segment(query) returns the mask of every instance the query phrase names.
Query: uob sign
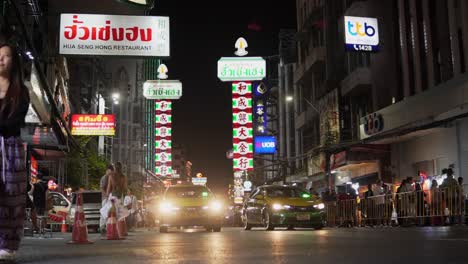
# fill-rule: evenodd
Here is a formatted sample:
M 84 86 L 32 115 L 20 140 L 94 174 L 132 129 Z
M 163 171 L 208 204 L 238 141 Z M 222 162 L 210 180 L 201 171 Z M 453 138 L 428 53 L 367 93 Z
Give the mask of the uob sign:
M 357 17 L 345 16 L 344 20 L 345 42 L 347 50 L 358 51 L 377 51 L 379 42 L 378 23 L 376 18 L 361 17 Z

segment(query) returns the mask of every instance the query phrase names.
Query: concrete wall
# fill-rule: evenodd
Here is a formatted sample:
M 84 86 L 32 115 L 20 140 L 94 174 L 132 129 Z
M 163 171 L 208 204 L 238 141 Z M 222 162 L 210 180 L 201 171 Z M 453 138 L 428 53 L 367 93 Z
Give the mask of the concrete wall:
M 440 174 L 441 170 L 448 167 L 451 163 L 455 165 L 454 171 L 457 178 L 460 172 L 459 168 L 457 140 L 457 131 L 455 125 L 454 127 L 441 129 L 434 133 L 425 135 L 391 145 L 391 159 L 393 171 L 397 180 L 400 180 L 410 176 L 415 177 L 417 176 L 417 169 L 414 164 L 427 161 L 429 164 L 433 164 L 435 174 Z

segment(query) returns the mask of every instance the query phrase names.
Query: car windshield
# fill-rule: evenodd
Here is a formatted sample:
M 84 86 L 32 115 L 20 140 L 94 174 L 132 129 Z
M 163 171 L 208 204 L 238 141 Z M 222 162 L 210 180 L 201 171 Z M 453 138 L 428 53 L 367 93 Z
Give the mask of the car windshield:
M 305 192 L 297 188 L 279 187 L 274 187 L 276 188 L 271 188 L 267 189 L 267 196 L 271 198 L 287 197 L 290 198 L 298 198 L 302 197 L 301 195 Z
M 171 198 L 199 198 L 211 196 L 209 190 L 204 187 L 173 187 L 175 188 L 170 188 L 167 190 L 166 197 Z

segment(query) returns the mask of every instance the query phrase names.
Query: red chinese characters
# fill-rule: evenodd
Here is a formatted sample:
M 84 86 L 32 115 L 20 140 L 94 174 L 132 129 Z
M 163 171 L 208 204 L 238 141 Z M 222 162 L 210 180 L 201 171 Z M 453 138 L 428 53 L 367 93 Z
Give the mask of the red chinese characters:
M 110 20 L 105 20 L 105 25 L 100 27 L 92 26 L 86 26 L 84 21 L 78 19 L 78 15 L 73 15 L 73 24 L 65 26 L 64 37 L 69 40 L 79 39 L 80 40 L 97 40 L 108 41 L 110 40 L 119 42 L 120 41 L 126 41 L 135 42 L 133 41 L 151 42 L 153 37 L 153 28 L 140 28 L 136 26 L 124 28 L 121 27 L 113 28 Z

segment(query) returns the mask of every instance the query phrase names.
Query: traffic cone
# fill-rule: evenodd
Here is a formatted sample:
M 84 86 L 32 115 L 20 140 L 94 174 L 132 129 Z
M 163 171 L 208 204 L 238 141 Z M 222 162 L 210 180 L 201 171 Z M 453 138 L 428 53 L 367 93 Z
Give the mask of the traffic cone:
M 116 200 L 111 200 L 112 202 L 112 206 L 110 210 L 109 209 L 108 217 L 106 225 L 106 236 L 107 240 L 119 240 L 120 238 L 118 233 L 116 212 L 116 208 L 114 202 Z
M 62 221 L 61 229 L 61 233 L 67 233 L 67 226 L 66 221 L 64 218 Z
M 73 239 L 67 243 L 69 244 L 93 244 L 87 238 L 87 225 L 85 219 L 85 215 L 83 209 L 83 200 L 81 192 L 79 192 L 77 198 L 77 202 L 75 214 L 75 219 L 73 227 L 72 238 Z

